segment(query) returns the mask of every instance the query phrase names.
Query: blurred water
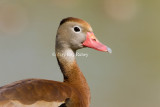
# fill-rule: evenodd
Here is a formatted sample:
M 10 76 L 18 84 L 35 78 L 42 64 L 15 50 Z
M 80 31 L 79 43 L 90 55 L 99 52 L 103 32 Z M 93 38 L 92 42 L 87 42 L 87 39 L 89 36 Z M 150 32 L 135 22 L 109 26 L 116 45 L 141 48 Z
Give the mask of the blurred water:
M 87 79 L 91 89 L 92 101 L 91 107 L 159 107 L 160 105 L 160 51 L 159 47 L 160 45 L 160 24 L 159 1 L 113 0 L 88 1 L 72 0 L 65 1 L 55 0 L 13 0 L 1 0 L 0 3 L 0 86 L 4 85 L 17 80 L 28 78 L 41 78 L 62 81 L 62 75 L 59 69 L 56 59 L 52 54 L 54 51 L 55 37 L 57 28 L 61 19 L 70 16 L 81 18 L 89 22 L 92 26 L 95 34 L 100 41 L 112 48 L 113 52 L 111 55 L 86 48 L 77 52 L 87 53 L 89 57 L 77 57 L 77 60 L 80 67 Z

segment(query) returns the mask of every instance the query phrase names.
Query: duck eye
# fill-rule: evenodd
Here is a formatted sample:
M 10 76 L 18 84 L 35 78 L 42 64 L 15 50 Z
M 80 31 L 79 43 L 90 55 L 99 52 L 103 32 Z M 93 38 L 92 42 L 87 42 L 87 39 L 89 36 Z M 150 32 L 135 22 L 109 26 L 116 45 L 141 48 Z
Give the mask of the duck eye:
M 76 32 L 80 32 L 80 28 L 78 27 L 74 27 L 74 31 Z

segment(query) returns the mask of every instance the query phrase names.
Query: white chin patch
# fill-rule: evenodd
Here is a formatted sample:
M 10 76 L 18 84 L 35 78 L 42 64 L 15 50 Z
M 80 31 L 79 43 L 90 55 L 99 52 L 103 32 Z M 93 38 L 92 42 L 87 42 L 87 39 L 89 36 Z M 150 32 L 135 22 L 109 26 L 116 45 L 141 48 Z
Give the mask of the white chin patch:
M 70 49 L 68 49 L 64 50 L 64 51 L 60 53 L 55 53 L 59 55 L 57 56 L 60 56 L 62 58 L 64 58 L 62 59 L 68 61 L 66 62 L 71 62 L 75 61 L 75 56 L 74 52 Z

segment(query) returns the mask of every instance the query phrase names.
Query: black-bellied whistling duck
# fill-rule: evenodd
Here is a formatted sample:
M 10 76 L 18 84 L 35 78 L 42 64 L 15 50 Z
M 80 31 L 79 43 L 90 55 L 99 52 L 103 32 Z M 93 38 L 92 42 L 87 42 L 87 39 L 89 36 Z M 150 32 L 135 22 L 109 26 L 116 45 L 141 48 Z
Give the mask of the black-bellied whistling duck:
M 75 59 L 75 54 L 76 50 L 81 48 L 86 47 L 92 48 L 97 50 L 107 52 L 111 52 L 111 49 L 99 42 L 95 36 L 94 35 L 91 26 L 86 22 L 82 20 L 77 18 L 69 17 L 70 18 L 66 18 L 61 21 L 57 32 L 56 41 L 56 55 L 58 62 L 59 65 L 64 77 L 64 82 L 60 82 L 56 81 L 40 79 L 29 79 L 18 81 L 2 87 L 0 87 L 0 107 L 89 107 L 90 105 L 90 90 L 85 78 L 78 66 Z

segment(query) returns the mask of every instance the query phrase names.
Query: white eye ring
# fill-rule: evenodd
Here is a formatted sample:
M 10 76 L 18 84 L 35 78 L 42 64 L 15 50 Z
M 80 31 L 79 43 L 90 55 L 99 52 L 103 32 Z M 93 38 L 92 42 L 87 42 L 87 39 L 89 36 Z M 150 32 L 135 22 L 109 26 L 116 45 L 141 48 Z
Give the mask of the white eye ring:
M 81 32 L 81 28 L 79 26 L 75 26 L 74 25 L 73 30 L 75 33 L 80 33 Z

